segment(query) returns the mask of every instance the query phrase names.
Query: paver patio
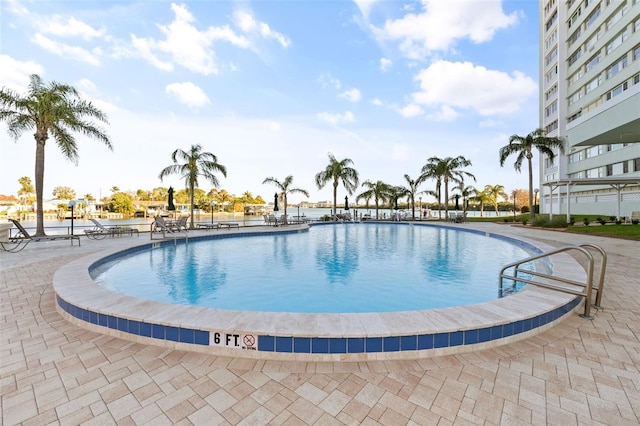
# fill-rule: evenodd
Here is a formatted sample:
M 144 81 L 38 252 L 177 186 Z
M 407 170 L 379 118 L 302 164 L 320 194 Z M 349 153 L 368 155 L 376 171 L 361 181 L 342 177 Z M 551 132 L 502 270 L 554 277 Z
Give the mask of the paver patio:
M 132 244 L 128 237 L 95 241 L 83 239 L 81 247 L 71 247 L 65 242 L 32 243 L 19 254 L 0 253 L 0 303 L 2 311 L 0 350 L 1 412 L 0 425 L 87 424 L 184 424 L 248 424 L 326 425 L 345 424 L 386 425 L 475 424 L 579 424 L 640 425 L 640 242 L 587 236 L 504 225 L 467 223 L 460 226 L 490 230 L 556 245 L 589 242 L 603 246 L 609 256 L 602 311 L 593 312 L 595 319 L 589 322 L 576 314 L 549 331 L 519 342 L 476 352 L 414 360 L 363 362 L 298 362 L 255 360 L 205 355 L 138 344 L 88 331 L 66 322 L 55 309 L 52 281 L 54 272 L 65 263 L 108 246 Z

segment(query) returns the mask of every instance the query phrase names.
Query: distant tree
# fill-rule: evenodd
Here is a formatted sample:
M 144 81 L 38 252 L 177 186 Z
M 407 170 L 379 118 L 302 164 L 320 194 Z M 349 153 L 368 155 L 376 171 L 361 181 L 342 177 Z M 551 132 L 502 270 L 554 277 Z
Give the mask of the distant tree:
M 168 188 L 166 187 L 155 187 L 151 192 L 151 196 L 150 194 L 151 201 L 163 201 L 167 199 L 168 197 Z
M 76 192 L 72 188 L 65 186 L 57 186 L 53 188 L 52 194 L 55 198 L 60 199 L 73 200 L 76 196 Z
M 528 201 L 530 216 L 530 220 L 536 216 L 533 207 L 533 171 L 532 166 L 533 150 L 536 149 L 543 155 L 545 155 L 552 160 L 555 156 L 554 149 L 558 149 L 560 153 L 564 153 L 564 142 L 560 138 L 554 137 L 547 137 L 546 132 L 539 128 L 525 136 L 514 135 L 510 136 L 508 145 L 501 147 L 499 152 L 500 165 L 502 168 L 507 158 L 513 154 L 517 154 L 514 167 L 517 172 L 521 172 L 522 163 L 526 158 L 528 167 L 528 180 L 529 184 L 528 193 Z
M 141 189 L 138 189 L 136 192 L 136 197 L 138 200 L 145 201 L 150 201 L 152 196 L 152 192 Z
M 19 185 L 20 183 L 20 188 L 17 193 L 18 196 L 22 205 L 31 204 L 35 198 L 35 189 L 33 186 L 30 177 L 25 176 L 18 179 Z
M 254 203 L 257 204 L 266 204 L 266 202 L 259 194 L 256 198 L 255 196 Z
M 375 205 L 376 219 L 379 219 L 379 206 L 380 202 L 384 202 L 389 201 L 392 193 L 392 186 L 381 181 L 374 182 L 367 180 L 362 183 L 362 187 L 367 188 L 364 192 L 360 193 L 357 197 L 357 199 L 369 199 L 373 198 Z
M 225 206 L 232 205 L 234 200 L 234 199 L 233 195 L 229 193 L 225 190 L 224 189 L 217 191 L 215 200 L 220 207 L 221 205 L 223 213 L 226 209 Z
M 505 191 L 504 185 L 486 185 L 483 191 L 486 195 L 488 201 L 495 207 L 496 216 L 498 216 L 498 205 L 500 201 L 500 198 L 507 199 L 508 201 L 508 195 Z
M 110 190 L 112 193 L 113 194 L 120 192 L 120 188 L 118 186 L 114 186 L 110 188 Z
M 305 195 L 307 197 L 309 197 L 309 193 L 307 190 L 299 188 L 292 188 L 293 180 L 293 176 L 289 174 L 283 181 L 279 181 L 279 180 L 273 177 L 268 177 L 264 179 L 263 184 L 273 184 L 277 188 L 279 192 L 279 196 L 284 206 L 284 213 L 286 219 L 287 213 L 288 195 L 297 193 Z
M 70 86 L 54 82 L 45 85 L 40 76 L 33 74 L 30 78 L 27 95 L 21 95 L 6 87 L 0 88 L 0 121 L 7 122 L 7 130 L 15 141 L 25 132 L 35 130 L 34 136 L 36 143 L 35 166 L 35 181 L 37 210 L 36 215 L 36 236 L 45 236 L 44 225 L 43 196 L 44 182 L 45 148 L 46 142 L 51 135 L 65 157 L 76 165 L 78 160 L 78 148 L 73 133 L 79 132 L 86 136 L 96 139 L 112 149 L 110 140 L 106 133 L 94 123 L 86 119 L 86 117 L 107 124 L 107 116 L 88 102 L 80 98 L 76 89 Z
M 109 211 L 118 213 L 127 214 L 134 214 L 135 210 L 132 199 L 130 195 L 123 192 L 118 192 L 113 194 L 110 200 L 108 208 L 109 208 Z
M 160 180 L 172 174 L 178 174 L 183 178 L 191 196 L 190 207 L 190 228 L 194 229 L 194 190 L 198 185 L 198 177 L 202 176 L 209 181 L 217 188 L 219 183 L 216 173 L 220 173 L 226 177 L 226 167 L 218 163 L 218 159 L 214 154 L 207 152 L 203 152 L 201 145 L 196 144 L 191 146 L 188 152 L 178 149 L 173 152 L 171 157 L 174 164 L 167 167 L 162 170 L 159 176 Z
M 350 166 L 354 162 L 348 158 L 338 161 L 332 153 L 328 153 L 329 163 L 324 170 L 316 174 L 315 181 L 318 189 L 322 189 L 327 183 L 331 182 L 333 186 L 333 214 L 337 214 L 337 188 L 341 182 L 350 196 L 359 185 L 359 181 L 358 172 Z

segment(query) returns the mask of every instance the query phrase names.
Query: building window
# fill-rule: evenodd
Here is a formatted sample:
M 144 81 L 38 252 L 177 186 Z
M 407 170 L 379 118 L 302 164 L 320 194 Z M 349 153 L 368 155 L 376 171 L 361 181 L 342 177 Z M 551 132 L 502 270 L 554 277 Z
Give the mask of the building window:
M 617 35 L 616 35 L 614 39 L 606 45 L 606 53 L 609 54 L 624 42 L 628 37 L 628 33 L 626 29 Z
M 588 62 L 587 61 L 586 69 L 587 73 L 589 71 L 599 63 L 600 59 L 600 53 L 598 53 L 591 58 L 590 58 Z
M 606 93 L 606 100 L 609 100 L 614 97 L 620 94 L 624 91 L 627 90 L 628 85 L 626 81 L 616 87 L 612 90 Z
M 627 66 L 627 56 L 625 55 L 617 61 L 610 66 L 606 71 L 606 75 L 607 79 L 608 79 L 612 77 Z
M 598 77 L 596 77 L 588 83 L 587 84 L 585 87 L 585 94 L 587 94 L 594 90 L 599 86 L 600 82 L 600 78 Z
M 555 60 L 557 56 L 558 51 L 557 46 L 553 48 L 553 49 L 546 57 L 545 62 L 545 66 L 547 66 Z
M 558 18 L 558 14 L 557 10 L 556 10 L 550 19 L 547 21 L 545 30 L 547 31 L 554 25 Z
M 545 50 L 547 50 L 553 46 L 556 42 L 557 38 L 557 34 L 558 32 L 556 28 L 547 39 L 545 42 Z
M 580 67 L 569 79 L 569 85 L 571 85 L 575 83 L 579 80 L 581 79 L 584 74 L 584 71 L 582 67 Z
M 557 111 L 557 101 L 555 101 L 545 109 L 547 117 L 551 115 Z
M 599 6 L 590 14 L 585 23 L 585 28 L 587 28 L 593 24 L 596 21 L 600 14 L 601 10 L 600 6 Z
M 606 30 L 609 30 L 616 23 L 626 14 L 627 10 L 626 2 L 622 6 L 618 8 L 611 17 L 607 20 L 606 25 Z
M 568 100 L 568 106 L 569 106 L 577 102 L 582 98 L 583 94 L 583 90 L 581 89 L 580 89 L 570 96 Z
M 568 47 L 569 47 L 573 44 L 580 38 L 581 34 L 581 28 L 578 28 L 570 37 L 568 40 Z
M 635 158 L 633 161 L 634 165 L 633 170 L 634 168 L 634 172 L 636 172 L 640 171 L 640 158 Z
M 581 57 L 582 53 L 581 48 L 578 48 L 568 59 L 568 65 L 570 66 L 572 65 Z

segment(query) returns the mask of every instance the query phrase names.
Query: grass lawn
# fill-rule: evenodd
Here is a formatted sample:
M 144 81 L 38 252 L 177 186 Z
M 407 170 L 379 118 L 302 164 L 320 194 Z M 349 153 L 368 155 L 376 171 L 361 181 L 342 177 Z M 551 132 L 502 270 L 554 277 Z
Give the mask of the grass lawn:
M 548 228 L 551 229 L 562 229 L 568 232 L 592 235 L 596 235 L 609 237 L 631 239 L 636 240 L 640 240 L 640 225 L 607 223 L 601 226 L 597 221 L 598 217 L 606 220 L 610 220 L 610 216 L 598 215 L 581 215 L 579 216 L 574 216 L 575 222 L 574 226 L 569 226 L 565 228 Z M 507 217 L 472 217 L 467 219 L 471 222 L 489 222 L 504 223 L 506 218 L 509 223 L 514 223 L 513 216 Z M 529 214 L 518 214 L 515 219 L 515 223 L 522 223 L 523 219 L 529 219 Z M 585 227 L 582 222 L 585 217 L 588 218 L 591 224 Z M 539 215 L 537 216 L 543 216 L 548 218 L 548 215 Z M 554 215 L 554 217 L 563 217 L 559 215 Z
M 583 234 L 605 236 L 610 237 L 640 240 L 640 225 L 636 225 L 622 224 L 624 225 L 608 224 L 604 225 L 596 224 L 598 225 L 582 226 L 574 226 L 566 228 L 566 232 L 578 233 Z

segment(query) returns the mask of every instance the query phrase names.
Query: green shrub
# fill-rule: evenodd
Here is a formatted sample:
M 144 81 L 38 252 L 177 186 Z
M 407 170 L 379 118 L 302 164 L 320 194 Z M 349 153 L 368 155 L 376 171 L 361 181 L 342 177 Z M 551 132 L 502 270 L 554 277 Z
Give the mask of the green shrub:
M 534 226 L 548 228 L 565 228 L 569 225 L 567 225 L 566 217 L 562 216 L 563 217 L 557 216 L 550 220 L 546 217 L 536 216 L 532 222 L 533 227 Z
M 529 211 L 530 211 L 528 206 L 522 206 L 520 210 L 522 214 L 523 213 L 529 213 Z
M 618 225 L 622 224 L 622 221 L 620 220 L 616 220 L 615 224 L 616 223 Z
M 584 218 L 583 219 L 583 224 L 586 226 L 588 226 L 590 223 L 589 219 L 586 217 Z
M 522 224 L 526 226 L 528 222 L 528 219 L 527 218 L 523 218 L 522 220 Z
M 598 220 L 596 221 L 602 225 L 605 225 L 606 224 L 606 220 L 603 219 L 598 217 L 596 220 Z
M 638 225 L 639 221 L 638 219 L 632 219 L 631 222 L 634 225 Z
M 616 217 L 614 216 L 610 216 L 609 218 L 611 222 L 614 222 L 616 219 Z

